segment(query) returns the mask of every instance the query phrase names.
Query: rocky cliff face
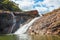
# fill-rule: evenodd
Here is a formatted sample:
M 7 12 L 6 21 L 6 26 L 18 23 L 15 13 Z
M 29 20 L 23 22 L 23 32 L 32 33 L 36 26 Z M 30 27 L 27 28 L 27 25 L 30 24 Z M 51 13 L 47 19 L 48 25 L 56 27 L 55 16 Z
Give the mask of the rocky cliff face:
M 38 16 L 38 14 L 37 10 L 32 11 L 22 12 L 14 12 L 4 11 L 0 11 L 0 34 L 6 34 L 11 32 L 12 33 L 14 33 L 21 25 L 22 24 L 23 25 L 33 19 L 33 18 Z M 16 20 L 15 25 L 13 29 L 13 31 L 12 28 L 13 23 L 14 25 L 14 20 Z M 10 31 L 12 30 L 12 32 Z M 13 15 L 12 16 L 12 14 L 13 14 Z M 14 17 L 16 18 L 13 18 Z
M 10 30 L 8 30 L 12 27 L 13 23 L 13 16 L 9 13 L 0 13 L 0 34 L 7 33 L 9 33 Z
M 44 34 L 60 34 L 60 8 L 58 9 L 57 9 L 51 12 L 45 14 L 36 21 L 34 23 L 29 29 L 28 32 L 30 34 L 41 34 L 39 35 Z
M 20 12 L 14 12 L 14 14 L 16 18 L 16 24 L 12 32 L 13 33 L 19 28 L 25 24 L 29 22 L 34 18 L 38 16 L 39 16 L 38 11 L 36 10 L 32 10 L 32 11 Z

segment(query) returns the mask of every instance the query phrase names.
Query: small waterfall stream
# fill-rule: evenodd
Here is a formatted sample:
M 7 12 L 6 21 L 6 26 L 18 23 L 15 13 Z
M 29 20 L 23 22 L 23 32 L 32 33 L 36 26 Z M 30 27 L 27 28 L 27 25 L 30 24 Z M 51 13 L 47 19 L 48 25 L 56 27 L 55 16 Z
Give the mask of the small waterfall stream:
M 12 27 L 10 31 L 10 35 L 11 34 L 16 23 L 16 20 L 14 15 L 12 11 L 11 14 L 13 17 L 13 23 Z
M 24 34 L 27 30 L 36 20 L 40 18 L 41 17 L 37 17 L 35 18 L 28 23 L 24 25 L 15 32 L 14 34 Z

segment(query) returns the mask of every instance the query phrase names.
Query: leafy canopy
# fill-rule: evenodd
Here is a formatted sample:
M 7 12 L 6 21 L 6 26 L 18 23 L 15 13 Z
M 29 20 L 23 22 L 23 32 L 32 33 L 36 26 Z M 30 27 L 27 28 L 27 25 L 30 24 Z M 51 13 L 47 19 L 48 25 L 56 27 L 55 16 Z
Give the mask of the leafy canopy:
M 4 10 L 11 11 L 22 11 L 15 2 L 7 0 L 0 0 L 0 10 Z

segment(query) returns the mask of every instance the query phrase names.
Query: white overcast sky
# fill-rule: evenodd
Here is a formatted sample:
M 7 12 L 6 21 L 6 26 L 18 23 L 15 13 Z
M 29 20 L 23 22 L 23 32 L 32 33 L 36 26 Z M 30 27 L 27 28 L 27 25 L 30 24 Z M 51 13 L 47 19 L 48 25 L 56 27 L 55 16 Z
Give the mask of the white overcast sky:
M 32 10 L 38 10 L 39 13 L 43 14 L 47 12 L 49 12 L 60 7 L 60 0 L 11 0 L 18 4 L 20 5 L 18 5 L 19 7 L 19 8 L 25 11 Z

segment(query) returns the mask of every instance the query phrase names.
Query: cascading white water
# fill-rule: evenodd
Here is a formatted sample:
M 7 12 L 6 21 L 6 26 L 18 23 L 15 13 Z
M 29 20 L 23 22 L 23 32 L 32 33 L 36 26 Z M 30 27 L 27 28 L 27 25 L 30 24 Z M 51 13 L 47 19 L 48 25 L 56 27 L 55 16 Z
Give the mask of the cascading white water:
M 14 34 L 21 34 L 25 33 L 30 26 L 38 19 L 41 17 L 37 17 L 35 18 L 28 23 L 24 25 L 15 32 Z

